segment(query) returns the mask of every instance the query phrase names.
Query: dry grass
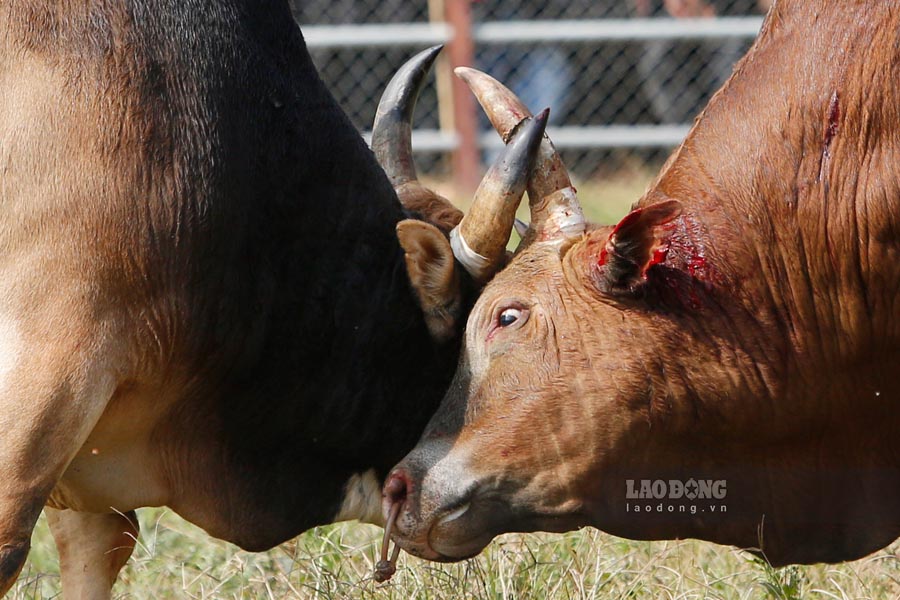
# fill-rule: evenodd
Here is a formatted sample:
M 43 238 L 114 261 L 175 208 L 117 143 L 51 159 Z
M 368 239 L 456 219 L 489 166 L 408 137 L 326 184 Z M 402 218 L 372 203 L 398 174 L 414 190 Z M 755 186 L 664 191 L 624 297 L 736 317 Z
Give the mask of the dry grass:
M 394 600 L 399 599 L 508 599 L 531 598 L 596 599 L 759 599 L 791 600 L 800 598 L 845 599 L 900 598 L 900 543 L 857 562 L 834 566 L 822 565 L 775 570 L 737 550 L 696 541 L 658 542 L 632 542 L 588 529 L 564 535 L 503 535 L 477 558 L 454 565 L 432 564 L 404 555 L 391 583 L 376 586 L 371 577 L 381 535 L 379 528 L 351 523 L 317 528 L 267 553 L 251 554 L 212 538 L 164 509 L 146 509 L 139 515 L 143 527 L 139 545 L 114 590 L 117 598 L 149 599 L 176 598 L 297 598 Z M 14 599 L 53 598 L 59 594 L 55 549 L 43 518 L 35 532 L 32 557 L 10 597 Z
M 295 598 L 404 600 L 408 598 L 435 599 L 515 599 L 534 598 L 593 599 L 775 599 L 821 598 L 834 600 L 900 598 L 900 542 L 863 560 L 835 566 L 821 565 L 776 570 L 736 549 L 695 541 L 659 542 L 654 543 L 626 541 L 589 529 L 564 535 L 509 535 L 499 538 L 475 559 L 452 565 L 435 565 L 404 555 L 393 581 L 376 587 L 371 577 L 382 530 L 370 526 L 346 524 L 317 528 L 267 553 L 251 554 L 210 537 L 163 508 L 140 511 L 142 530 L 139 545 L 114 590 L 117 597 L 138 599 L 197 598 Z M 10 596 L 14 600 L 59 597 L 59 582 L 56 552 L 43 518 L 35 532 L 32 556 Z M 595 222 L 612 223 L 641 195 L 651 175 L 641 174 L 626 179 L 578 185 L 587 216 Z

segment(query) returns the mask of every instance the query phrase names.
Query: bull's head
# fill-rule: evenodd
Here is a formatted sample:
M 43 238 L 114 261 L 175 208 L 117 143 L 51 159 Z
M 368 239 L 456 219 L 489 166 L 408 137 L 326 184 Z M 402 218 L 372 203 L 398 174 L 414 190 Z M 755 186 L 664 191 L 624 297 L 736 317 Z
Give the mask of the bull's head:
M 700 255 L 685 256 L 685 246 L 690 237 L 678 202 L 664 197 L 652 198 L 613 227 L 588 228 L 566 170 L 549 139 L 544 138 L 528 187 L 532 221 L 514 258 L 484 289 L 468 319 L 463 352 L 455 379 L 418 445 L 387 477 L 384 496 L 384 514 L 394 518 L 394 538 L 409 552 L 433 560 L 457 560 L 477 554 L 494 536 L 507 531 L 563 531 L 587 524 L 610 523 L 596 515 L 616 514 L 609 505 L 623 498 L 623 478 L 612 476 L 612 470 L 633 466 L 633 478 L 649 456 L 665 456 L 665 450 L 647 443 L 650 405 L 666 406 L 668 383 L 655 378 L 646 361 L 665 361 L 651 350 L 669 335 L 676 344 L 678 319 L 665 316 L 665 305 L 706 301 L 709 290 L 702 277 L 686 278 L 677 267 L 661 273 L 651 267 L 667 259 L 680 269 L 686 259 L 696 261 L 690 268 L 703 269 Z M 507 89 L 489 77 L 469 68 L 456 71 L 470 85 L 502 138 L 509 140 L 529 113 Z

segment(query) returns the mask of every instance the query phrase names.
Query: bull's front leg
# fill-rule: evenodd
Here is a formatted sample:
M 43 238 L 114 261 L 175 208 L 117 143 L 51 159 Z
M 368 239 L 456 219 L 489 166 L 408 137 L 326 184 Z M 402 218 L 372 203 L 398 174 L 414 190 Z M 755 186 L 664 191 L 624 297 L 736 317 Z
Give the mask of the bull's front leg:
M 115 366 L 103 357 L 111 356 L 109 349 L 96 342 L 99 336 L 92 335 L 90 326 L 70 315 L 65 320 L 48 316 L 33 320 L 12 320 L 0 312 L 0 598 L 12 587 L 27 557 L 33 528 L 42 508 L 68 465 L 85 441 L 104 411 L 116 388 Z
M 59 551 L 62 588 L 66 598 L 85 600 L 108 600 L 119 572 L 127 562 L 136 544 L 139 526 L 135 512 L 100 514 L 46 508 L 49 525 Z
M 12 513 L 12 518 L 0 527 L 0 552 L 0 598 L 8 591 L 18 576 L 26 560 L 30 547 L 30 535 L 41 508 L 33 503 L 29 503 Z

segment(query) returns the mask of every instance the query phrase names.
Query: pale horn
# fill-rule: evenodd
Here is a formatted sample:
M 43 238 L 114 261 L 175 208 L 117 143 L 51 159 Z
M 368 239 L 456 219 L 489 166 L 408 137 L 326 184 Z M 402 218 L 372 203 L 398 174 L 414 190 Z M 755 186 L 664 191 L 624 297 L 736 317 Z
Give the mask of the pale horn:
M 532 222 L 523 239 L 523 247 L 534 241 L 557 241 L 580 237 L 585 230 L 586 225 L 583 212 L 565 166 L 550 139 L 545 136 L 528 185 L 529 202 Z M 508 143 L 524 119 L 532 115 L 529 110 L 513 92 L 490 76 L 471 68 L 459 67 L 454 71 L 470 88 L 504 142 Z
M 482 180 L 477 190 L 471 207 L 457 227 L 451 232 L 450 239 L 455 257 L 477 281 L 486 282 L 502 267 L 506 260 L 506 249 L 514 224 L 516 211 L 520 203 L 545 130 L 549 109 L 528 120 L 518 129 L 499 157 Z

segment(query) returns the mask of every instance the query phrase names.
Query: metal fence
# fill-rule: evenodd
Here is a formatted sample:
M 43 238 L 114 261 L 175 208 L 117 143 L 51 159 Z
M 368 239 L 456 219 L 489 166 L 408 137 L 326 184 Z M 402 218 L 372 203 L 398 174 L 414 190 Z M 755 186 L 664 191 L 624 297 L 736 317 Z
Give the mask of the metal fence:
M 369 131 L 380 93 L 396 68 L 417 50 L 436 43 L 448 43 L 443 62 L 438 64 L 437 86 L 428 86 L 418 104 L 414 142 L 420 171 L 435 177 L 452 177 L 464 187 L 476 181 L 482 162 L 499 142 L 464 89 L 451 75 L 453 63 L 476 65 L 513 88 L 533 110 L 551 107 L 550 133 L 572 171 L 581 178 L 607 174 L 621 168 L 656 164 L 682 138 L 694 117 L 730 73 L 759 30 L 768 0 L 478 0 L 292 0 L 294 11 L 322 77 L 361 132 Z

